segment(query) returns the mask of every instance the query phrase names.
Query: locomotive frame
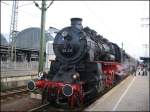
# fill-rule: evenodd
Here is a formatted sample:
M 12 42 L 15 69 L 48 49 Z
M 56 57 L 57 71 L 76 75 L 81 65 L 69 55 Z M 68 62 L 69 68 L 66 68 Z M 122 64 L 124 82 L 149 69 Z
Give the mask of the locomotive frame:
M 116 83 L 121 80 L 128 75 L 130 71 L 129 68 L 132 62 L 132 66 L 136 66 L 136 61 L 124 52 L 115 44 L 111 42 L 99 35 L 93 30 L 87 27 L 83 28 L 81 23 L 82 19 L 78 18 L 71 18 L 71 27 L 66 27 L 60 31 L 58 33 L 55 38 L 53 46 L 54 51 L 56 56 L 56 60 L 51 60 L 51 65 L 50 70 L 48 74 L 41 74 L 42 77 L 34 82 L 35 81 L 29 81 L 28 86 L 29 90 L 33 90 L 36 88 L 42 90 L 42 101 L 46 100 L 52 103 L 58 103 L 56 104 L 67 103 L 71 107 L 79 106 L 85 103 L 86 101 L 91 99 L 98 94 L 102 92 L 107 88 L 111 87 Z M 130 59 L 130 63 L 125 64 L 126 59 Z M 131 59 L 133 60 L 131 63 Z

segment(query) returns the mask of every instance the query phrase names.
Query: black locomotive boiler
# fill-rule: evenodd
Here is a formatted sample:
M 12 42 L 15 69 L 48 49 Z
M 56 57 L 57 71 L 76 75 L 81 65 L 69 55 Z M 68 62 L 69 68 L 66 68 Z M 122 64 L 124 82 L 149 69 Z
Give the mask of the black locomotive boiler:
M 28 83 L 28 87 L 31 91 L 36 87 L 42 91 L 42 99 L 45 99 L 50 102 L 54 102 L 59 104 L 62 103 L 67 103 L 71 106 L 78 106 L 84 103 L 87 99 L 93 98 L 97 93 L 102 92 L 105 88 L 110 87 L 120 79 L 118 77 L 126 76 L 126 73 L 120 75 L 118 72 L 124 66 L 122 66 L 124 62 L 122 60 L 125 56 L 117 44 L 110 42 L 105 38 L 97 33 L 96 31 L 91 29 L 88 27 L 83 28 L 82 23 L 82 18 L 71 18 L 71 26 L 64 28 L 58 32 L 54 40 L 53 45 L 53 49 L 56 56 L 56 60 L 51 60 L 51 66 L 48 74 L 43 75 L 43 77 L 35 82 L 31 81 Z

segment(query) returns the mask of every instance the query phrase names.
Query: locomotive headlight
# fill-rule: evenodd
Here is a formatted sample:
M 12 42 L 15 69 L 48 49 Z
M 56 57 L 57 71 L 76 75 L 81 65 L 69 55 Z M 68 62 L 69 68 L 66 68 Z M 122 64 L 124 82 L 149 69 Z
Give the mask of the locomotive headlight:
M 68 33 L 67 31 L 63 31 L 62 34 L 63 37 L 65 37 L 69 34 Z
M 39 72 L 38 75 L 39 79 L 40 78 L 43 76 L 43 72 Z
M 75 73 L 72 77 L 74 78 L 72 79 L 76 79 L 79 78 L 79 73 Z
M 73 79 L 77 79 L 77 75 L 75 73 L 73 76 Z

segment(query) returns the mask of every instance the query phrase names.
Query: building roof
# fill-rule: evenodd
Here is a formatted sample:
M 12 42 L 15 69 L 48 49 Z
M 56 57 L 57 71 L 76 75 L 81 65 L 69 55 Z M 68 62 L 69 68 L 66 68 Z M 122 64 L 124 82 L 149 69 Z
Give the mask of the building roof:
M 2 34 L 0 34 L 1 35 L 0 40 L 0 45 L 4 46 L 8 46 L 8 43 L 4 35 Z
M 35 27 L 32 27 L 28 28 L 18 33 L 16 37 L 16 46 L 17 48 L 30 49 L 39 50 L 40 48 L 40 36 L 41 38 L 40 33 L 40 28 Z M 49 33 L 45 31 L 45 45 L 46 47 L 46 42 L 48 41 L 52 41 L 53 39 L 53 38 L 50 33 Z

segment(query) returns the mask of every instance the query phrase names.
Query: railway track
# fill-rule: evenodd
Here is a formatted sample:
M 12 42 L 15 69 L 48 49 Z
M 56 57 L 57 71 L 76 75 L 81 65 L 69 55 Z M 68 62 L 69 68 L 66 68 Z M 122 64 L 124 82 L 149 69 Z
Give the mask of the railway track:
M 70 112 L 71 111 L 80 111 L 84 109 L 78 108 L 71 108 L 73 109 L 69 108 L 60 106 L 53 104 L 47 103 L 45 104 L 44 104 L 40 106 L 29 110 L 28 112 L 54 112 L 52 111 L 56 112 L 55 111 L 59 112 L 62 111 L 66 111 L 64 112 L 68 111 Z
M 51 105 L 49 103 L 45 103 L 47 104 L 44 104 L 40 106 L 29 110 L 28 112 L 35 112 L 40 111 L 44 111 L 44 109 L 49 108 L 47 107 Z
M 6 90 L 2 92 L 0 92 L 1 101 L 2 100 L 7 99 L 9 97 L 14 97 L 16 95 L 20 95 L 25 94 L 29 92 L 27 88 L 25 87 L 27 86 L 23 86 L 23 87 L 14 88 L 12 89 Z
M 68 112 L 72 111 L 79 112 L 77 111 L 82 111 L 88 106 L 94 102 L 103 95 L 111 89 L 111 87 L 108 91 L 108 89 L 104 91 L 104 92 L 95 97 L 93 100 L 87 101 L 88 102 L 81 107 L 75 108 L 69 108 L 66 104 L 65 106 L 61 105 L 47 103 L 40 106 L 32 109 L 27 112 L 38 112 L 36 111 L 42 112 L 58 111 L 57 112 L 61 111 L 59 112 L 64 111 L 70 111 Z
M 89 101 L 86 101 L 88 102 L 81 107 L 75 108 L 71 108 L 66 105 L 65 106 L 61 105 L 47 103 L 35 108 L 29 110 L 28 112 L 52 112 L 50 111 L 54 112 L 52 111 L 56 112 L 54 111 L 60 112 L 64 111 L 67 112 L 65 111 L 73 112 L 77 112 L 82 111 L 87 107 L 94 102 L 103 95 L 107 92 L 108 92 L 108 89 L 106 90 L 102 93 L 97 96 L 93 99 Z

